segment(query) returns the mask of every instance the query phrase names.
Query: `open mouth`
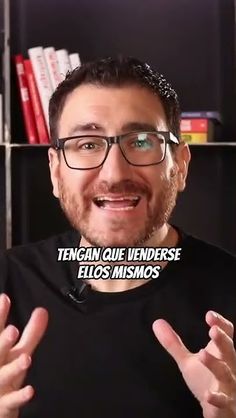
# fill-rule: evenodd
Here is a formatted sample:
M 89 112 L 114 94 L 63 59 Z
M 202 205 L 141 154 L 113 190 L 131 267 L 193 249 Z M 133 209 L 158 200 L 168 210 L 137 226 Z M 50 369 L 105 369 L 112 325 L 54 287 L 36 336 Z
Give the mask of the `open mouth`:
M 141 196 L 137 196 L 127 195 L 126 196 L 122 196 L 118 197 L 114 196 L 115 197 L 107 196 L 100 196 L 93 198 L 93 202 L 97 207 L 108 210 L 118 210 L 116 211 L 123 210 L 131 210 L 137 206 L 141 199 Z

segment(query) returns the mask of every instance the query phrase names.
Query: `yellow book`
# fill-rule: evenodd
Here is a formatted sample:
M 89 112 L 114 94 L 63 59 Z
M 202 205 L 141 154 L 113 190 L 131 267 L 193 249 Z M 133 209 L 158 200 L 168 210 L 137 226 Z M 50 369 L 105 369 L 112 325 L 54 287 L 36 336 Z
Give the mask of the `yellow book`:
M 186 132 L 182 132 L 181 135 L 181 139 L 186 142 L 191 143 L 204 143 L 208 142 L 207 140 L 208 134 L 207 136 L 207 132 L 200 133 Z

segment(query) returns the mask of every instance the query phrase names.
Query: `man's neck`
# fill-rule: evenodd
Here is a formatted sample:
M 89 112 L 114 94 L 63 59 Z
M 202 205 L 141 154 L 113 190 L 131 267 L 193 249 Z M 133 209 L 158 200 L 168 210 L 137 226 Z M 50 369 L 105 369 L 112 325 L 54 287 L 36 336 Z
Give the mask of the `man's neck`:
M 148 281 L 153 279 L 131 279 L 133 280 L 125 279 L 105 279 L 107 280 L 99 279 L 91 279 L 88 281 L 94 290 L 102 292 L 120 292 L 132 289 L 140 286 L 144 284 Z M 146 243 L 141 246 L 146 247 L 151 247 L 155 248 L 162 247 L 176 247 L 179 239 L 178 233 L 171 225 L 165 224 L 162 228 L 155 233 Z M 91 247 L 91 243 L 88 243 L 82 236 L 80 244 L 81 247 Z M 111 264 L 116 265 L 120 264 L 137 265 L 141 263 L 136 262 L 132 262 L 122 261 L 122 263 L 116 262 Z M 159 265 L 162 269 L 166 266 L 167 262 L 159 262 L 151 263 L 149 264 Z M 97 264 L 103 264 L 105 265 L 109 263 L 101 261 Z M 146 265 L 150 262 L 145 262 Z M 95 262 L 90 264 L 96 264 Z M 85 263 L 88 264 L 88 262 Z

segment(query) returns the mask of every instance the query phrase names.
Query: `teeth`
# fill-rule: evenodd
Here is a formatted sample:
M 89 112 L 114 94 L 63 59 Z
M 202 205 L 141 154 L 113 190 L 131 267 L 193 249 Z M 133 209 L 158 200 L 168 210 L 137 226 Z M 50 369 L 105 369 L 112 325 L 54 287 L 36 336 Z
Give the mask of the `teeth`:
M 105 197 L 100 197 L 94 198 L 98 201 L 105 201 L 103 200 L 110 201 L 123 201 L 130 200 L 135 201 L 139 200 L 139 197 L 137 196 L 129 196 L 119 197 L 115 197 L 103 196 Z
M 115 197 L 107 196 L 101 196 L 94 198 L 94 203 L 99 207 L 107 210 L 111 210 L 124 211 L 133 210 L 138 204 L 140 200 L 140 196 L 134 196 L 131 195 L 127 196 L 119 196 Z

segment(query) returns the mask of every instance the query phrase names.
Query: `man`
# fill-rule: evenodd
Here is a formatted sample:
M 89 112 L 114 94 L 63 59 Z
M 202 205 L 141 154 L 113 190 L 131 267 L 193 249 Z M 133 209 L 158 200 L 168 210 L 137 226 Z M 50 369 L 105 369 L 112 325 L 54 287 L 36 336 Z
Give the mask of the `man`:
M 74 227 L 73 231 L 32 245 L 13 249 L 2 255 L 1 264 L 0 333 L 0 418 L 26 417 L 37 418 L 109 418 L 133 417 L 138 418 L 171 418 L 175 417 L 236 418 L 236 357 L 233 341 L 233 325 L 236 321 L 236 261 L 234 257 L 210 245 L 188 236 L 168 223 L 178 192 L 184 190 L 190 156 L 187 145 L 179 141 L 179 107 L 176 93 L 163 77 L 154 71 L 146 64 L 131 58 L 109 59 L 86 64 L 72 72 L 58 88 L 51 99 L 49 108 L 52 145 L 49 151 L 49 162 L 54 195 L 59 198 L 63 211 Z M 181 248 L 181 260 L 170 262 L 165 259 L 149 262 L 153 266 L 160 265 L 162 269 L 157 279 L 111 280 L 77 279 L 78 262 L 58 261 L 58 249 L 68 248 L 117 247 Z M 94 262 L 85 261 L 87 265 L 108 264 L 102 260 Z

